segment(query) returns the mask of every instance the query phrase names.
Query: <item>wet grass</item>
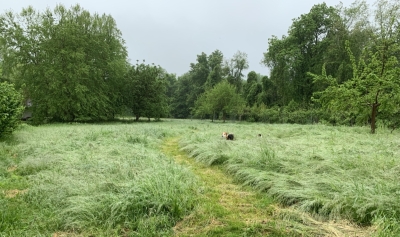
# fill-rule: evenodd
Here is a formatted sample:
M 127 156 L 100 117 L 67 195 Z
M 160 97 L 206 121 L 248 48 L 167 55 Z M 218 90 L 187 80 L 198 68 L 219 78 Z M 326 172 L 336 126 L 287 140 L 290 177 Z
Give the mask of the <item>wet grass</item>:
M 375 135 L 370 134 L 368 128 L 356 127 L 335 127 L 320 125 L 307 125 L 230 124 L 216 123 L 209 129 L 199 128 L 199 132 L 181 140 L 182 149 L 197 161 L 207 165 L 216 165 L 223 164 L 224 169 L 234 177 L 236 181 L 265 193 L 283 206 L 290 207 L 306 212 L 324 221 L 348 220 L 360 226 L 373 226 L 378 229 L 376 235 L 396 236 L 399 232 L 399 228 L 393 225 L 394 220 L 400 220 L 400 201 L 398 191 L 400 159 L 398 160 L 400 153 L 398 142 L 399 131 L 393 133 L 383 128 Z M 228 141 L 221 138 L 222 131 L 227 131 L 235 134 L 236 141 Z M 263 137 L 257 137 L 260 132 Z
M 399 209 L 398 182 L 400 162 L 399 158 L 398 132 L 379 129 L 377 134 L 371 135 L 368 128 L 331 127 L 320 125 L 278 125 L 180 120 L 167 120 L 158 123 L 58 124 L 35 127 L 24 125 L 12 136 L 0 142 L 0 236 L 252 236 L 395 236 L 399 234 Z M 220 134 L 225 131 L 235 134 L 235 141 L 224 141 Z
M 186 168 L 176 164 L 158 149 L 165 136 L 175 136 L 174 131 L 156 124 L 145 124 L 118 124 L 96 125 L 91 124 L 51 125 L 36 127 L 25 126 L 14 134 L 13 139 L 1 142 L 0 208 L 0 232 L 2 236 L 50 236 L 62 233 L 74 236 L 148 236 L 171 235 L 174 224 L 191 212 L 197 202 L 198 183 L 196 177 Z

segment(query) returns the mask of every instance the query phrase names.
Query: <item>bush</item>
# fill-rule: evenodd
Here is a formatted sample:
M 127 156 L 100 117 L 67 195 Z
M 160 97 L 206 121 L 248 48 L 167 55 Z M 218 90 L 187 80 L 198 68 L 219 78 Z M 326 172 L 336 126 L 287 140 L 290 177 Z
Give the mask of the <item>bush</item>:
M 6 82 L 2 82 L 4 83 L 0 83 L 0 137 L 4 136 L 5 134 L 9 134 L 13 132 L 13 131 L 17 126 L 19 122 L 24 108 L 22 104 L 22 96 L 15 89 L 13 85 Z

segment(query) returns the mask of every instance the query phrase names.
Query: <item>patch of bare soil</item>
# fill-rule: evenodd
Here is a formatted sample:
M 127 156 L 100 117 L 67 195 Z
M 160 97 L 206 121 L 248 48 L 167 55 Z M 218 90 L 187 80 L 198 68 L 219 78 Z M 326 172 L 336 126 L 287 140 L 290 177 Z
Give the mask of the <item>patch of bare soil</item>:
M 76 233 L 62 232 L 56 232 L 54 233 L 53 233 L 51 237 L 76 237 L 81 236 L 83 235 L 74 234 Z
M 22 195 L 26 193 L 27 191 L 27 189 L 23 190 L 14 189 L 12 190 L 7 190 L 3 191 L 6 198 L 14 198 L 18 195 Z
M 7 171 L 10 172 L 14 172 L 17 168 L 17 166 L 13 165 L 15 166 L 11 166 L 7 168 Z

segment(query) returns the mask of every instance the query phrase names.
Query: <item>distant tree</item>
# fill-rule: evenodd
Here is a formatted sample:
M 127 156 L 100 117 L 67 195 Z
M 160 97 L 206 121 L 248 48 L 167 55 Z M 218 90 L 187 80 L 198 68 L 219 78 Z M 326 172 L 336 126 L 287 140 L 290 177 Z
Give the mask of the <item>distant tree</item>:
M 173 100 L 174 94 L 177 88 L 177 81 L 176 74 L 170 73 L 165 73 L 166 89 L 167 108 L 168 113 L 167 116 L 170 117 L 172 116 L 173 104 Z
M 351 49 L 356 59 L 360 58 L 362 51 L 372 39 L 372 29 L 370 21 L 370 16 L 368 6 L 365 0 L 356 0 L 349 7 L 344 7 L 342 2 L 338 5 L 336 7 L 337 14 L 332 15 L 332 29 L 326 39 L 328 47 L 324 54 L 327 74 L 331 75 L 337 79 L 340 84 L 352 77 L 352 69 L 350 60 L 346 49 L 345 42 L 349 40 Z M 324 89 L 314 84 L 316 90 Z
M 257 98 L 262 91 L 262 84 L 258 82 L 258 76 L 256 72 L 252 71 L 250 72 L 249 72 L 247 76 L 247 80 L 245 84 L 244 85 L 243 93 L 244 97 L 246 100 L 248 105 L 251 107 L 257 102 Z
M 262 92 L 258 97 L 258 104 L 260 104 L 262 103 L 268 106 L 272 106 L 277 104 L 278 99 L 278 95 L 277 88 L 275 84 L 268 76 L 263 76 L 261 82 L 262 80 Z
M 202 95 L 198 99 L 195 110 L 198 114 L 208 114 L 212 115 L 213 120 L 216 114 L 222 113 L 222 118 L 225 123 L 226 116 L 232 113 L 239 111 L 243 107 L 244 101 L 241 97 L 236 91 L 236 88 L 225 80 L 224 80 L 218 84 L 213 88 L 207 91 Z
M 341 27 L 340 20 L 337 9 L 328 6 L 324 3 L 313 6 L 309 13 L 302 15 L 294 20 L 288 32 L 288 36 L 283 36 L 281 40 L 274 36 L 269 39 L 269 43 L 268 52 L 264 53 L 264 58 L 263 63 L 271 68 L 271 79 L 277 87 L 278 96 L 280 97 L 279 105 L 287 105 L 292 99 L 299 103 L 308 104 L 311 99 L 312 93 L 321 88 L 316 88 L 311 77 L 307 74 L 308 72 L 319 73 L 324 63 L 331 65 L 331 63 L 335 64 L 332 70 L 336 71 L 338 66 L 336 58 L 328 57 L 328 52 L 332 43 L 337 41 L 332 40 L 333 36 L 338 31 L 337 27 Z M 344 41 L 339 44 L 344 44 Z
M 125 99 L 127 107 L 130 108 L 135 116 L 135 120 L 138 121 L 140 117 L 144 116 L 149 119 L 152 117 L 159 119 L 167 113 L 167 99 L 166 92 L 167 88 L 166 73 L 162 68 L 152 65 L 141 63 L 131 67 L 128 72 L 125 95 L 126 99 Z
M 279 38 L 275 36 L 267 40 L 269 45 L 268 52 L 264 53 L 264 58 L 262 62 L 271 69 L 270 75 L 270 79 L 273 84 L 276 85 L 277 103 L 278 105 L 283 106 L 287 104 L 293 97 L 294 88 L 292 80 L 293 69 L 291 65 L 295 59 L 290 55 L 295 53 L 295 48 L 292 51 L 290 41 L 287 36 L 283 36 L 282 39 L 277 39 Z
M 249 68 L 249 64 L 246 53 L 239 51 L 237 51 L 229 61 L 225 61 L 225 65 L 224 65 L 227 76 L 227 78 L 228 82 L 235 86 L 238 89 L 235 91 L 240 92 L 242 89 L 242 84 L 243 70 L 245 70 Z
M 197 55 L 197 62 L 195 63 L 191 63 L 190 66 L 190 71 L 189 71 L 192 84 L 192 88 L 189 92 L 188 102 L 191 108 L 193 106 L 195 101 L 196 101 L 198 96 L 203 93 L 205 89 L 205 85 L 210 72 L 210 69 L 208 61 L 208 55 L 203 52 L 199 55 Z
M 222 66 L 223 60 L 223 55 L 221 51 L 217 50 L 215 50 L 208 58 L 208 64 L 210 72 L 209 73 L 205 84 L 205 88 L 211 88 L 217 84 L 222 80 L 223 76 L 223 64 Z
M 6 134 L 12 133 L 14 129 L 18 126 L 24 108 L 22 104 L 22 97 L 15 89 L 13 85 L 6 82 L 0 82 L 0 137 L 2 137 Z
M 194 103 L 192 106 L 190 98 L 192 97 L 190 95 L 193 84 L 192 85 L 191 77 L 190 73 L 185 73 L 185 74 L 179 77 L 178 78 L 175 84 L 175 86 L 173 94 L 171 100 L 171 115 L 176 118 L 187 118 L 189 117 L 191 112 L 191 108 L 194 107 Z

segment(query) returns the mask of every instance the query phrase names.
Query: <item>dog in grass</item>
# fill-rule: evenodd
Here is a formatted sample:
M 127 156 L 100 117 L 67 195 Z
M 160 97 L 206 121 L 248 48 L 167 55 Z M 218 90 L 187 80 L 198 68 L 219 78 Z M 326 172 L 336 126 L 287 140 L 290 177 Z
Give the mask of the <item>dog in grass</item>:
M 226 140 L 234 140 L 234 134 L 230 134 L 227 132 L 223 132 L 222 135 L 222 137 L 226 138 Z

